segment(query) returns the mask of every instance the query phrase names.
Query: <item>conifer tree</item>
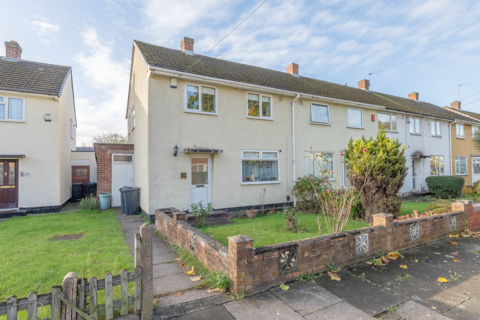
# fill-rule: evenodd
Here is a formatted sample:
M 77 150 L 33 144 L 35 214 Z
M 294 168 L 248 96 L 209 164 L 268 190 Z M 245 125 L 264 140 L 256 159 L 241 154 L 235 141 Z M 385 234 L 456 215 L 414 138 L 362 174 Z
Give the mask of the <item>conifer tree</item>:
M 403 185 L 407 172 L 406 163 L 406 159 L 404 155 L 405 147 L 396 139 L 386 137 L 386 131 L 382 129 L 378 131 L 376 139 L 371 138 L 367 140 L 364 136 L 355 141 L 351 138 L 349 142 L 348 147 L 345 151 L 345 160 L 349 184 L 359 190 L 362 205 L 365 210 L 365 218 L 368 223 L 373 221 L 373 214 L 380 213 L 390 213 L 397 214 L 400 210 L 401 200 L 397 195 Z

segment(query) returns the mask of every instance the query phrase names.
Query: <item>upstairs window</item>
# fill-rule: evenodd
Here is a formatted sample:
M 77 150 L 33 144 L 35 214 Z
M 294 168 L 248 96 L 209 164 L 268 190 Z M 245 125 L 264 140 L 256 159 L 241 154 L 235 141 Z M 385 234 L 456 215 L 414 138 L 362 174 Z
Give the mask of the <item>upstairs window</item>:
M 251 150 L 242 151 L 242 184 L 254 184 L 277 183 L 279 180 L 279 151 L 273 151 Z
M 329 107 L 324 105 L 311 104 L 311 121 L 314 122 L 325 123 L 329 123 Z
M 410 122 L 410 133 L 413 134 L 420 134 L 420 119 L 418 118 L 413 118 L 411 117 L 409 118 Z
M 430 175 L 443 175 L 444 173 L 444 157 L 442 156 L 431 156 L 430 159 Z
M 131 117 L 131 121 L 132 129 L 136 128 L 135 127 L 135 108 L 132 108 Z
M 312 175 L 318 177 L 322 177 L 322 173 L 327 176 L 329 180 L 334 180 L 335 175 L 334 166 L 334 157 L 333 153 L 317 152 L 314 153 L 308 152 L 306 154 L 306 175 Z M 320 156 L 322 154 L 323 158 Z
M 459 138 L 465 138 L 464 129 L 464 125 L 462 124 L 456 124 L 456 137 Z
M 478 133 L 479 129 L 477 126 L 473 126 L 471 127 L 472 129 L 472 138 L 476 139 L 475 138 Z
M 24 99 L 20 98 L 8 98 L 0 96 L 0 120 L 20 121 L 24 121 Z
M 388 131 L 397 131 L 397 124 L 396 115 L 392 115 L 388 114 L 378 113 L 378 129 L 382 129 L 383 128 Z
M 348 109 L 347 114 L 347 125 L 350 127 L 357 127 L 362 128 L 363 126 L 363 112 L 362 110 L 354 109 Z
M 186 111 L 191 112 L 195 112 L 209 114 L 216 114 L 216 89 L 211 87 L 203 86 L 187 85 L 187 92 Z
M 440 127 L 441 129 L 441 122 L 437 121 L 431 121 L 431 132 L 432 136 L 440 136 L 441 134 Z
M 72 138 L 74 137 L 73 134 L 74 128 L 73 126 L 73 122 L 71 118 L 70 120 L 70 138 L 74 139 Z
M 247 93 L 247 107 L 248 117 L 263 119 L 271 119 L 272 117 L 271 97 L 257 94 Z

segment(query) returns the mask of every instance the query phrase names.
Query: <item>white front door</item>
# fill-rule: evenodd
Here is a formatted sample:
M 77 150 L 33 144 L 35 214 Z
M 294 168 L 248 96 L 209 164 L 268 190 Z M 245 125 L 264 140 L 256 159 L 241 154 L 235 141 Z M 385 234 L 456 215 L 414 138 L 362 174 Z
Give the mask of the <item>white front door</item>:
M 117 207 L 121 206 L 121 195 L 119 189 L 126 186 L 134 186 L 134 181 L 133 176 L 134 172 L 133 163 L 133 155 L 112 155 L 112 207 Z
M 480 158 L 476 158 L 472 157 L 472 184 L 477 181 L 480 180 Z
M 191 204 L 196 204 L 202 202 L 204 206 L 211 202 L 211 159 L 208 157 L 201 158 L 191 158 L 191 187 L 191 198 L 190 200 Z

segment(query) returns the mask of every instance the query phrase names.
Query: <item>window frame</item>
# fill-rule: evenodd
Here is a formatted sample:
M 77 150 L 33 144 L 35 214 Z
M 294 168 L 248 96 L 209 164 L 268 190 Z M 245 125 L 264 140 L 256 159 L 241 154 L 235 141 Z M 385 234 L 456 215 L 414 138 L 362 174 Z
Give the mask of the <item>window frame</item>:
M 318 103 L 310 102 L 310 123 L 315 124 L 331 125 L 330 113 L 330 106 L 327 104 L 322 104 Z M 314 104 L 316 106 L 326 107 L 327 108 L 328 118 L 328 122 L 320 121 L 315 121 L 313 118 L 313 108 Z
M 132 131 L 135 127 L 135 107 L 133 107 L 131 113 L 131 125 L 132 125 L 131 129 Z
M 5 117 L 4 119 L 0 119 L 0 121 L 11 122 L 25 122 L 26 120 L 26 116 L 25 112 L 26 108 L 26 100 L 25 98 L 12 96 L 0 95 L 0 97 L 4 97 L 4 101 L 5 102 L 1 103 L 5 105 Z M 8 118 L 9 104 L 9 98 L 22 100 L 22 119 L 12 119 Z
M 431 136 L 436 137 L 441 137 L 441 128 L 442 122 L 437 120 L 430 120 L 430 130 Z M 433 122 L 435 125 L 435 134 L 432 134 L 432 126 Z M 437 132 L 437 127 L 439 130 L 439 132 Z
M 241 156 L 240 161 L 240 175 L 241 185 L 251 185 L 272 184 L 277 184 L 281 183 L 281 179 L 280 154 L 280 150 L 252 149 L 242 149 L 240 156 Z M 278 179 L 275 181 L 263 181 L 247 182 L 243 181 L 242 169 L 243 169 L 243 160 L 248 161 L 277 161 L 278 163 L 277 167 L 278 173 L 277 171 Z M 243 158 L 244 152 L 259 152 L 259 158 Z M 262 158 L 263 152 L 272 153 L 276 153 L 278 157 L 274 158 Z
M 471 132 L 472 138 L 475 138 L 475 132 L 478 132 L 479 130 L 479 128 L 475 125 L 471 125 Z
M 377 115 L 377 121 L 379 121 L 380 115 L 385 115 L 389 116 L 390 129 L 387 130 L 387 132 L 399 132 L 398 129 L 398 127 L 397 114 L 392 114 L 388 113 L 378 112 Z M 392 129 L 392 117 L 395 117 L 395 121 L 396 123 L 397 129 Z M 377 125 L 377 130 L 380 130 L 379 126 L 379 122 Z
M 461 139 L 465 139 L 465 125 L 463 124 L 458 124 L 457 122 L 456 127 L 456 138 Z M 458 128 L 461 127 L 463 128 L 463 135 L 458 135 Z
M 363 115 L 363 111 L 362 109 L 354 108 L 347 108 L 347 127 L 352 128 L 364 128 Z M 360 111 L 361 115 L 361 126 L 357 126 L 351 125 L 348 123 L 348 118 L 349 112 L 350 110 L 355 111 Z
M 409 131 L 411 135 L 421 135 L 422 127 L 421 123 L 421 119 L 417 117 L 411 117 L 409 116 L 410 123 L 408 123 L 409 125 Z M 416 128 L 415 121 L 418 120 L 419 126 L 419 130 L 417 133 Z M 410 124 L 413 120 L 414 132 L 411 131 Z
M 246 93 L 246 110 L 247 118 L 261 120 L 269 120 L 269 121 L 273 120 L 273 96 L 265 94 L 248 91 Z M 248 115 L 248 104 L 249 106 L 248 99 L 248 95 L 250 94 L 259 96 L 259 117 L 255 117 L 251 116 Z M 265 117 L 261 116 L 262 111 L 261 100 L 262 102 L 262 97 L 269 97 L 270 99 L 270 110 L 271 116 L 269 117 Z
M 74 139 L 73 134 L 73 121 L 74 120 L 70 119 L 70 138 L 73 140 Z
M 468 156 L 455 156 L 454 160 L 455 162 L 455 175 L 458 176 L 468 176 Z M 465 158 L 466 160 L 465 165 L 466 163 L 466 173 L 458 173 L 457 170 L 457 157 L 460 158 Z M 460 159 L 458 159 L 459 163 L 460 165 Z
M 471 160 L 472 171 L 472 175 L 478 175 L 475 173 L 474 164 L 476 163 L 480 163 L 480 159 L 477 157 L 472 157 Z
M 208 85 L 189 83 L 185 83 L 184 96 L 185 99 L 184 104 L 184 112 L 199 114 L 208 115 L 218 115 L 218 91 L 217 86 L 212 85 Z M 206 112 L 201 111 L 202 107 L 202 87 L 204 87 L 211 88 L 215 90 L 215 111 L 214 113 Z M 187 108 L 188 102 L 188 86 L 195 86 L 199 87 L 199 100 L 198 102 L 199 108 L 198 110 L 190 109 Z
M 317 151 L 313 151 L 313 153 L 314 155 L 318 153 L 327 154 L 331 154 L 332 156 L 332 167 L 333 171 L 332 178 L 329 178 L 328 181 L 336 181 L 336 177 L 335 160 L 335 152 L 329 152 Z M 308 163 L 309 158 L 308 156 L 312 154 L 312 151 L 306 151 L 305 154 L 305 160 L 306 158 L 305 165 L 305 175 L 309 176 L 308 167 Z M 315 163 L 314 163 L 313 167 L 314 171 L 313 173 L 315 177 L 316 176 L 315 174 L 316 170 Z
M 445 156 L 441 155 L 431 155 L 430 158 L 430 169 L 431 167 L 431 162 L 433 157 L 437 157 L 438 159 L 438 167 L 437 167 L 439 174 L 431 174 L 431 172 L 430 171 L 430 176 L 441 176 L 445 175 Z M 441 168 L 440 164 L 443 163 L 443 173 L 441 173 Z M 440 160 L 440 157 L 444 158 L 442 159 L 444 160 Z

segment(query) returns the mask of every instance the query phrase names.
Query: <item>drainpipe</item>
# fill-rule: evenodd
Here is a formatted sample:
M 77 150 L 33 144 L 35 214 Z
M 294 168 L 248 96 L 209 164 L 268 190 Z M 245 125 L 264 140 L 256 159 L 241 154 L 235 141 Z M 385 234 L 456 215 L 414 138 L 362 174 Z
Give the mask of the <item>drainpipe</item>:
M 455 171 L 454 164 L 453 159 L 452 161 L 453 156 L 452 151 L 452 136 L 451 138 L 452 125 L 457 123 L 457 120 L 455 120 L 455 121 L 449 124 L 449 163 L 451 170 L 450 175 L 452 175 L 453 176 Z
M 300 94 L 297 94 L 295 98 L 292 102 L 292 154 L 293 174 L 293 182 L 292 189 L 295 184 L 296 180 L 296 150 L 295 125 L 295 101 L 299 98 Z M 294 196 L 293 198 L 294 206 L 296 206 L 296 197 Z

